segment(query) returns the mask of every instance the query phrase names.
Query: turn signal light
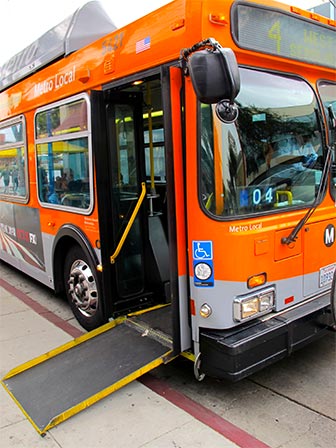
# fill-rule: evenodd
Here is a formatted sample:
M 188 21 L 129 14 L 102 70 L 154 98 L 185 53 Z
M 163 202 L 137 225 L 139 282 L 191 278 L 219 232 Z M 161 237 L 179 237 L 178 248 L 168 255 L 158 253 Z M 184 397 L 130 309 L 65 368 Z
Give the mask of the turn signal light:
M 247 287 L 250 289 L 260 286 L 264 285 L 265 284 L 267 280 L 267 276 L 266 273 L 262 273 L 250 277 L 247 281 Z
M 172 31 L 175 31 L 184 27 L 185 23 L 185 20 L 183 19 L 179 19 L 181 20 L 177 20 L 171 27 Z
M 228 25 L 228 21 L 226 18 L 224 14 L 220 14 L 210 13 L 209 16 L 209 21 L 215 24 L 224 26 L 227 25 Z

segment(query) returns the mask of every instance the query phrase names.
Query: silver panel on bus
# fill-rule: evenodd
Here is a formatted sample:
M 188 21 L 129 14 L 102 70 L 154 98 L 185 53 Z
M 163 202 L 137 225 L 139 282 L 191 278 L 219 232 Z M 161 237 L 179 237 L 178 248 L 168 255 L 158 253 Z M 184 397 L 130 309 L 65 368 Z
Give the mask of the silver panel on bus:
M 75 51 L 86 46 L 101 37 L 115 30 L 116 27 L 98 1 L 91 1 L 79 8 L 70 16 L 44 34 L 38 39 L 7 61 L 4 65 L 0 67 L 0 91 L 1 91 L 23 78 L 62 56 L 66 56 Z

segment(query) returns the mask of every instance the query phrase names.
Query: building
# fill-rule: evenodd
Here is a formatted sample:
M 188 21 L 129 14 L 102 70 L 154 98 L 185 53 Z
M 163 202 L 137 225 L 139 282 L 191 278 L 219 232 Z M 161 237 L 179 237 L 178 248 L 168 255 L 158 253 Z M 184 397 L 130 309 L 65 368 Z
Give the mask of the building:
M 313 7 L 309 9 L 311 11 L 324 16 L 332 19 L 335 20 L 336 16 L 336 8 L 334 3 L 327 1 L 326 2 Z

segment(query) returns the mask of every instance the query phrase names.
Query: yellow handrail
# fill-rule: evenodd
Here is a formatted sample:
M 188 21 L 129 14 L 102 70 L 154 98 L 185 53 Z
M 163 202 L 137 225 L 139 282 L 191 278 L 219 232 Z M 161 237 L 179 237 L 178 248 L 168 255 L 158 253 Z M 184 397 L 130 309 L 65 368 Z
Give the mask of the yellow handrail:
M 279 202 L 281 194 L 287 197 L 288 205 L 292 205 L 293 199 L 293 195 L 291 191 L 283 190 L 280 190 L 276 191 L 276 198 L 275 207 L 278 207 Z
M 150 83 L 148 83 L 147 88 L 147 93 L 148 115 L 148 128 L 149 144 L 150 166 L 150 193 L 152 194 L 156 194 L 155 190 L 154 173 L 154 156 L 153 137 L 152 116 L 151 94 L 151 90 Z
M 116 258 L 119 254 L 121 250 L 127 236 L 132 226 L 137 214 L 140 207 L 142 203 L 146 193 L 146 186 L 145 182 L 142 182 L 141 185 L 142 189 L 141 194 L 136 205 L 129 221 L 121 238 L 115 251 L 111 256 L 110 259 L 110 264 L 114 264 Z

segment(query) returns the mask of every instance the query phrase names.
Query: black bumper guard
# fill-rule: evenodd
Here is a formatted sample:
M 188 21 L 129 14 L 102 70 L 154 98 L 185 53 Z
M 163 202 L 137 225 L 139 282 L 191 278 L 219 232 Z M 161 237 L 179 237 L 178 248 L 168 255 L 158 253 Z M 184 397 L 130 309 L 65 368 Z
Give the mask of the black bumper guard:
M 293 352 L 324 335 L 332 324 L 332 317 L 330 307 L 330 292 L 316 299 L 305 303 L 297 307 L 279 314 L 273 318 L 264 320 L 260 319 L 241 327 L 228 330 L 218 330 L 200 329 L 201 372 L 209 376 L 236 381 L 240 380 L 279 360 L 288 356 Z

